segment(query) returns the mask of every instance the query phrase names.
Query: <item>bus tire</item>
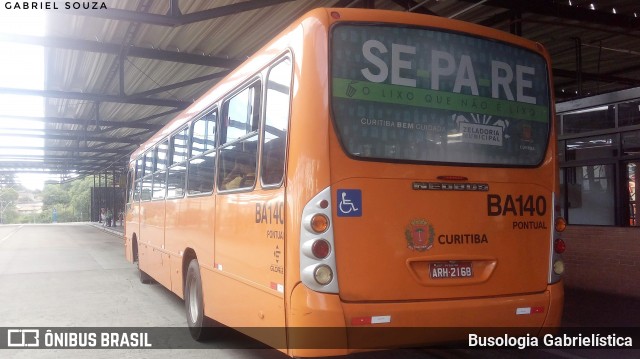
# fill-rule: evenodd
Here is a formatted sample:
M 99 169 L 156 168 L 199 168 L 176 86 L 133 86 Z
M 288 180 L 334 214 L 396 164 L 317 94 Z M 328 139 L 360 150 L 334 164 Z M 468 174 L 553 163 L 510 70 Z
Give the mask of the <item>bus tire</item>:
M 187 321 L 192 338 L 197 341 L 202 341 L 208 338 L 208 332 L 207 328 L 209 321 L 204 315 L 204 311 L 202 287 L 202 283 L 199 266 L 197 259 L 192 259 L 188 267 L 185 279 L 184 295 Z
M 134 239 L 132 247 L 132 256 L 134 261 L 137 265 L 139 273 L 139 279 L 141 283 L 146 284 L 150 284 L 152 281 L 152 279 L 147 273 L 140 269 L 138 245 L 134 237 Z
M 152 282 L 152 278 L 145 272 L 140 269 L 138 263 L 139 276 L 140 282 L 144 284 L 149 284 Z

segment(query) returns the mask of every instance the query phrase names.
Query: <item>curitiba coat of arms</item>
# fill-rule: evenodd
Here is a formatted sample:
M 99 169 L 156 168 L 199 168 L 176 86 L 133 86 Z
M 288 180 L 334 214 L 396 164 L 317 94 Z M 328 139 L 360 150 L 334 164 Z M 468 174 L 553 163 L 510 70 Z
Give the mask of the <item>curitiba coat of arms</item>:
M 435 232 L 433 226 L 429 222 L 424 219 L 413 219 L 405 230 L 405 238 L 407 242 L 407 247 L 412 250 L 415 250 L 420 252 L 428 250 L 433 247 Z

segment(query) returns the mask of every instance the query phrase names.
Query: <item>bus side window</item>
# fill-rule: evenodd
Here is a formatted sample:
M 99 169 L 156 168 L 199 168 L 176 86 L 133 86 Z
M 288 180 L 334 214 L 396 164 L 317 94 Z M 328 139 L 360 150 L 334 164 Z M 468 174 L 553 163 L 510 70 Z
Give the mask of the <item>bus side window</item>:
M 217 115 L 217 110 L 214 110 L 203 117 L 195 121 L 192 127 L 192 137 L 190 158 L 193 158 L 202 154 L 216 147 L 216 143 L 215 139 L 216 135 Z
M 167 198 L 173 198 L 182 197 L 185 191 L 186 173 L 186 162 L 188 150 L 188 128 L 186 127 L 173 135 L 172 135 L 170 144 L 171 148 L 169 159 L 169 167 L 167 181 Z
M 135 166 L 135 162 L 129 164 L 127 178 L 127 182 L 126 187 L 127 185 L 126 199 L 125 201 L 127 210 L 130 206 L 134 199 L 135 177 L 135 172 L 136 168 Z
M 141 156 L 141 157 L 136 160 L 136 166 L 135 179 L 133 193 L 133 200 L 136 201 L 136 202 L 140 200 L 141 194 L 141 184 L 143 175 L 144 167 L 144 155 Z
M 142 178 L 141 199 L 143 201 L 147 201 L 151 200 L 152 192 L 152 186 L 154 167 L 154 149 L 147 151 L 144 157 L 144 177 Z
M 220 152 L 220 165 L 218 175 L 218 181 L 220 190 L 231 190 L 247 188 L 251 188 L 255 185 L 255 181 L 257 149 L 257 144 L 258 136 L 255 135 L 244 140 L 225 147 Z
M 290 59 L 287 58 L 280 62 L 271 69 L 268 75 L 267 82 L 266 98 L 265 121 L 261 159 L 261 170 L 260 174 L 261 180 L 263 186 L 277 186 L 281 184 L 284 176 L 285 166 L 286 147 L 289 116 L 290 94 L 291 75 L 292 71 Z
M 168 145 L 168 140 L 165 140 L 161 143 L 160 143 L 154 152 L 155 152 L 156 171 L 153 176 L 153 182 L 152 199 L 164 199 L 166 192 L 166 169 L 167 165 Z
M 225 119 L 221 135 L 224 145 L 220 150 L 220 154 L 217 181 L 220 190 L 249 189 L 255 187 L 258 146 L 258 132 L 261 106 L 260 97 L 260 82 L 258 81 L 238 93 L 233 97 L 225 101 L 223 105 L 223 115 Z
M 231 98 L 224 102 L 223 111 L 225 121 L 221 138 L 222 144 L 230 143 L 242 138 L 253 132 L 257 132 L 259 126 L 260 106 L 260 82 L 257 82 L 238 93 Z
M 195 121 L 192 128 L 190 159 L 188 165 L 187 194 L 191 194 L 212 193 L 214 184 L 215 172 L 216 124 L 217 126 L 217 110 L 214 110 L 203 117 Z

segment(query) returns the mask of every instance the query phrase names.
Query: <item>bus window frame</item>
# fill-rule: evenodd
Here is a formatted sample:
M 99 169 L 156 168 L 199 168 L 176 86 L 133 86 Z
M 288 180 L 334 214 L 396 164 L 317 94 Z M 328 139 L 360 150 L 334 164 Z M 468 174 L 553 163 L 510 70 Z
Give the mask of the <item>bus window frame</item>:
M 186 193 L 187 177 L 188 168 L 187 164 L 189 159 L 190 147 L 190 141 L 189 137 L 190 131 L 190 122 L 185 125 L 180 127 L 175 131 L 168 136 L 169 140 L 169 151 L 166 181 L 166 186 L 167 194 L 164 199 L 175 199 L 184 198 Z M 168 185 L 169 173 L 171 169 L 180 166 L 182 163 L 185 167 L 184 172 L 184 179 L 182 195 L 178 196 L 168 196 L 169 189 Z M 173 162 L 173 158 L 175 147 L 175 138 L 180 132 L 187 130 L 186 149 L 185 160 L 181 162 Z
M 166 199 L 167 191 L 168 162 L 170 151 L 170 137 L 164 137 L 155 145 L 153 149 L 154 159 L 154 170 L 151 175 L 152 176 L 152 180 L 151 201 L 162 201 Z M 164 188 L 164 192 L 162 197 L 154 198 L 154 190 L 156 182 L 155 179 L 157 174 L 161 174 L 159 173 L 164 171 L 164 182 L 163 180 Z M 158 151 L 161 145 L 166 143 L 167 144 L 164 162 L 164 169 L 158 169 L 158 164 L 159 160 L 158 155 Z
M 135 174 L 134 181 L 138 181 L 139 180 L 143 177 L 144 167 L 143 162 L 144 164 L 144 153 L 140 155 L 134 160 L 135 164 L 134 168 Z M 140 162 L 140 163 L 137 162 L 141 161 Z
M 292 52 L 288 48 L 284 53 L 278 56 L 273 62 L 269 64 L 265 76 L 263 94 L 263 101 L 262 105 L 263 111 L 261 119 L 260 128 L 258 167 L 257 175 L 259 175 L 261 188 L 267 190 L 279 189 L 284 185 L 288 167 L 287 164 L 289 149 L 289 136 L 291 124 L 292 107 L 293 99 L 292 93 L 294 77 L 294 71 L 295 64 Z M 268 184 L 264 184 L 263 177 L 263 154 L 265 142 L 266 120 L 266 114 L 268 103 L 267 98 L 269 77 L 275 67 L 286 61 L 289 60 L 290 64 L 289 100 L 289 104 L 287 114 L 287 131 L 284 144 L 285 148 L 283 162 L 284 160 L 282 176 L 279 183 Z
M 216 149 L 216 174 L 215 183 L 216 193 L 221 194 L 225 194 L 245 192 L 251 192 L 256 189 L 258 182 L 258 175 L 261 145 L 261 129 L 263 125 L 264 98 L 265 94 L 264 87 L 264 80 L 262 74 L 264 68 L 255 75 L 251 77 L 221 99 L 220 114 L 219 118 L 221 126 L 219 128 L 219 144 Z M 241 143 L 255 136 L 257 137 L 256 144 L 256 156 L 254 172 L 256 177 L 252 186 L 229 189 L 221 189 L 219 176 L 220 172 L 221 154 L 224 149 Z M 228 111 L 228 105 L 229 101 L 242 92 L 251 88 L 258 88 L 260 91 L 259 96 L 253 96 L 253 100 L 259 98 L 258 123 L 257 128 L 246 134 L 227 143 L 227 132 L 228 124 L 221 119 L 226 118 Z M 252 116 L 255 116 L 256 111 L 252 108 Z M 253 129 L 254 124 L 251 123 Z
M 136 160 L 129 162 L 128 167 L 126 189 L 126 197 L 125 206 L 126 210 L 129 210 L 134 202 L 136 181 L 135 179 L 136 171 Z
M 190 197 L 197 197 L 210 196 L 215 192 L 217 171 L 217 154 L 219 139 L 220 117 L 221 119 L 218 103 L 216 102 L 200 113 L 189 122 L 188 135 L 188 146 L 186 159 L 183 164 L 186 166 L 185 183 L 183 196 Z M 189 193 L 189 164 L 192 160 L 205 157 L 212 152 L 217 152 L 214 157 L 213 180 L 211 191 L 191 193 Z M 212 112 L 216 112 L 215 129 L 214 140 L 215 142 L 213 147 L 204 151 L 200 154 L 196 156 L 192 156 L 193 144 L 193 136 L 195 129 L 195 122 L 202 120 Z
M 153 175 L 154 171 L 155 163 L 154 159 L 152 157 L 152 165 L 150 173 L 146 173 L 146 168 L 147 156 L 155 151 L 155 146 L 145 151 L 141 157 L 143 160 L 144 165 L 143 166 L 143 172 L 140 181 L 140 193 L 139 202 L 150 202 L 152 199 L 152 192 L 150 192 L 150 196 L 149 199 L 144 199 L 143 195 L 144 183 L 146 178 L 149 177 L 151 178 L 151 191 L 153 187 Z
M 142 164 L 144 160 L 144 153 L 137 157 L 134 161 L 134 173 L 133 190 L 132 203 L 136 203 L 135 202 L 139 203 L 141 199 L 142 176 L 144 168 Z M 140 162 L 140 165 L 137 163 Z

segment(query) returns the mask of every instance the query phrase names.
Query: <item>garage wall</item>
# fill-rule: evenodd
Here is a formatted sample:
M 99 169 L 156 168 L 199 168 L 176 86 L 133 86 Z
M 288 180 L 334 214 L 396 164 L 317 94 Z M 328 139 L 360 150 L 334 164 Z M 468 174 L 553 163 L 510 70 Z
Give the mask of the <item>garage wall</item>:
M 627 227 L 573 226 L 569 226 L 562 236 L 567 244 L 567 249 L 563 256 L 566 265 L 565 286 L 631 296 L 640 297 L 640 228 Z

